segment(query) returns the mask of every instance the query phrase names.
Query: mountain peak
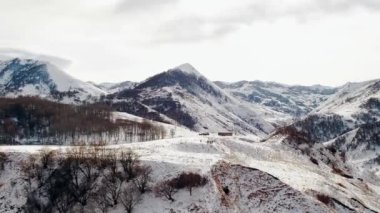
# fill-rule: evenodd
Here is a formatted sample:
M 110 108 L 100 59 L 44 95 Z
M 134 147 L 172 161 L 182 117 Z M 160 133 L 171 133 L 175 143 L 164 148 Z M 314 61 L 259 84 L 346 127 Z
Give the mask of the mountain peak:
M 197 76 L 201 76 L 201 75 L 192 65 L 188 63 L 183 63 L 185 64 L 182 64 L 174 68 L 173 70 L 180 70 L 185 73 L 189 74 L 193 74 Z
M 38 95 L 43 97 L 47 97 L 58 100 L 64 100 L 68 102 L 83 100 L 88 100 L 92 97 L 97 97 L 106 92 L 88 83 L 83 82 L 72 77 L 57 67 L 53 63 L 32 59 L 14 58 L 0 63 L 0 94 L 6 96 L 17 96 L 22 95 L 26 96 L 31 95 Z

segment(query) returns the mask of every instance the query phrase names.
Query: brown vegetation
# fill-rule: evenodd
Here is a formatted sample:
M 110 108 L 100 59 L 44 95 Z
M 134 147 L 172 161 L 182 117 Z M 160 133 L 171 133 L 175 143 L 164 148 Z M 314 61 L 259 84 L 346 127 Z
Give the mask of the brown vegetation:
M 141 191 L 146 191 L 150 180 L 151 168 L 142 164 L 139 160 L 137 155 L 130 150 L 121 151 L 120 153 L 114 150 L 108 150 L 103 146 L 96 146 L 94 147 L 75 147 L 65 152 L 53 152 L 46 150 L 42 150 L 38 155 L 34 155 L 21 163 L 23 175 L 22 176 L 25 181 L 25 192 L 28 199 L 24 209 L 27 212 L 84 212 L 89 203 L 93 202 L 103 212 L 107 212 L 108 208 L 118 205 L 119 202 L 124 206 L 127 212 L 131 212 L 133 208 L 140 200 Z
M 78 142 L 90 144 L 96 143 L 101 140 L 108 140 L 112 138 L 116 140 L 133 141 L 144 141 L 164 138 L 167 134 L 165 130 L 162 126 L 156 126 L 147 121 L 139 122 L 123 120 L 112 121 L 111 116 L 111 108 L 98 104 L 72 105 L 62 104 L 40 99 L 36 97 L 20 97 L 16 98 L 0 98 L 0 123 L 2 123 L 0 130 L 0 144 L 13 144 L 17 143 L 21 140 L 28 141 L 32 140 L 42 144 L 61 144 L 66 143 L 77 144 Z

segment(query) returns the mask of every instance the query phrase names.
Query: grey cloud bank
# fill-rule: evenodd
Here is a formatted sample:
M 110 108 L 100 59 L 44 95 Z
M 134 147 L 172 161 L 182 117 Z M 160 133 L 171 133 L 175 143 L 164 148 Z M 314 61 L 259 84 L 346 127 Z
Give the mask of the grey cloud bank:
M 0 48 L 3 56 L 27 51 L 39 53 L 26 55 L 41 58 L 52 55 L 56 58 L 65 58 L 61 64 L 72 63 L 66 70 L 74 77 L 97 82 L 126 80 L 139 81 L 158 72 L 166 70 L 176 65 L 189 62 L 210 79 L 227 81 L 252 80 L 276 81 L 291 84 L 315 84 L 340 85 L 348 81 L 361 81 L 380 77 L 378 73 L 380 66 L 380 29 L 378 25 L 380 21 L 380 0 L 245 0 L 234 1 L 226 0 L 87 0 L 45 1 L 14 0 L 0 2 Z

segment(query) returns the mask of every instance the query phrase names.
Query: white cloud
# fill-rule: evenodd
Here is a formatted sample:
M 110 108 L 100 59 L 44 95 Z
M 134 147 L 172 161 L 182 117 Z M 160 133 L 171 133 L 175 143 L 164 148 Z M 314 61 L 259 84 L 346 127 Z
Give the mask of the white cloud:
M 185 62 L 190 62 L 208 77 L 214 80 L 273 80 L 287 83 L 310 84 L 316 83 L 336 85 L 349 81 L 362 80 L 380 77 L 377 73 L 380 67 L 380 40 L 379 16 L 380 0 L 242 0 L 236 1 L 216 0 L 63 0 L 14 0 L 0 2 L 0 48 L 20 49 L 66 58 L 72 63 L 68 70 L 70 74 L 84 80 L 103 81 L 142 80 L 148 76 Z
M 116 6 L 116 12 L 132 12 L 130 13 L 139 12 L 149 12 L 149 10 L 156 9 L 162 9 L 159 7 L 161 7 L 178 3 L 179 0 L 121 0 Z
M 0 48 L 0 60 L 10 60 L 16 58 L 32 59 L 36 60 L 49 62 L 63 69 L 68 68 L 71 62 L 68 60 L 54 56 L 41 54 L 30 52 L 23 50 L 7 48 Z

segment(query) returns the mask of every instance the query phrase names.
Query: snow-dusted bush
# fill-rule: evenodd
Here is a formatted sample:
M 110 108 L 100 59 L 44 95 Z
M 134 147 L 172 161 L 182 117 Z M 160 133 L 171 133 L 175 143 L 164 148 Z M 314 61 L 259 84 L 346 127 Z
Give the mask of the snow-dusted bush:
M 331 205 L 332 201 L 332 198 L 327 195 L 318 193 L 318 194 L 315 195 L 318 200 L 328 206 Z
M 186 188 L 189 190 L 190 196 L 192 193 L 192 188 L 197 187 L 204 186 L 207 182 L 207 178 L 202 176 L 199 174 L 191 172 L 183 172 L 175 179 L 176 181 L 176 188 L 180 189 L 185 188 Z

